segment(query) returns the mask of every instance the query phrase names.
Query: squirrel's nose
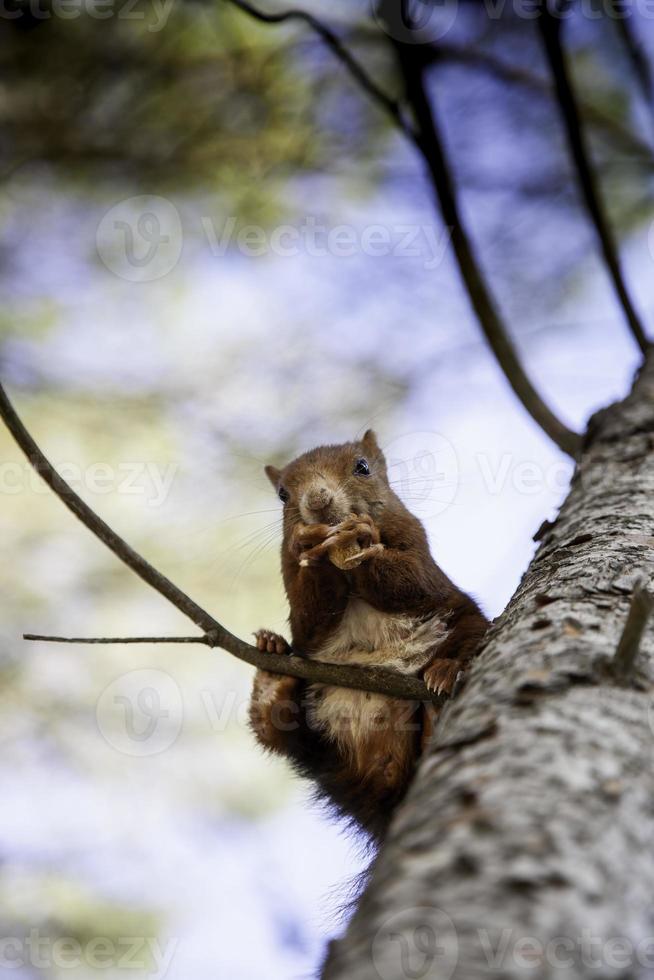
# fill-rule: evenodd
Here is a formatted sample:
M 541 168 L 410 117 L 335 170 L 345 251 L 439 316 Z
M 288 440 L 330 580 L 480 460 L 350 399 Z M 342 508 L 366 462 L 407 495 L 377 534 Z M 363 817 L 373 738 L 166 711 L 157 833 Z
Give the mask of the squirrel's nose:
M 320 511 L 329 506 L 333 499 L 333 494 L 325 487 L 313 488 L 306 493 L 306 504 L 309 509 L 313 511 Z

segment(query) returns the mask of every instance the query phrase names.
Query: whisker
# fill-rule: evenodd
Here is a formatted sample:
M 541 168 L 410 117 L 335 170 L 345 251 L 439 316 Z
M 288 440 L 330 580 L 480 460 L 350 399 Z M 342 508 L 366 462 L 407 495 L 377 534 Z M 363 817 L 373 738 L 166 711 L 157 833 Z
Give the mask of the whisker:
M 233 543 L 227 551 L 237 551 L 247 547 L 258 542 L 259 539 L 267 536 L 272 531 L 278 532 L 279 528 L 278 522 L 273 522 L 261 528 L 256 529 L 237 541 Z
M 262 542 L 258 543 L 246 557 L 239 566 L 234 574 L 232 581 L 232 587 L 237 583 L 245 572 L 252 564 L 260 556 L 271 546 L 275 543 L 278 537 L 278 533 L 276 529 Z
M 263 515 L 277 512 L 277 508 L 266 508 L 268 509 L 257 510 L 230 515 L 218 521 L 216 526 L 220 526 L 224 524 L 248 517 Z

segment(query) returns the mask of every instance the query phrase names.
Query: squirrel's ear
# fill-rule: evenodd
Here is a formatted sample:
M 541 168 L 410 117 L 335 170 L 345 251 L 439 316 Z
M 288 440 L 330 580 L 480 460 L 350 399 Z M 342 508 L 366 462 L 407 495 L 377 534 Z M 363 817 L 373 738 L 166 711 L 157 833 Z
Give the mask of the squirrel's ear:
M 273 486 L 273 487 L 277 488 L 281 475 L 281 471 L 275 467 L 271 465 L 266 465 L 264 469 L 267 476 Z
M 383 453 L 378 444 L 376 434 L 372 429 L 368 429 L 362 438 L 361 444 L 367 457 L 376 464 L 377 474 L 386 473 L 386 461 Z
M 363 436 L 361 440 L 362 445 L 367 454 L 373 456 L 379 454 L 380 450 L 378 444 L 376 434 L 372 429 L 368 429 Z

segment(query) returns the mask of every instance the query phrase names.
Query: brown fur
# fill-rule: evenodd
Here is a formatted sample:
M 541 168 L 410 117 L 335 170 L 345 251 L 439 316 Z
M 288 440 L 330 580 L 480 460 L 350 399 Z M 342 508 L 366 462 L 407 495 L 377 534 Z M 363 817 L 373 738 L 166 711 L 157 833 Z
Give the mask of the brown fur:
M 431 689 L 451 693 L 458 674 L 476 652 L 488 624 L 475 602 L 450 581 L 432 558 L 423 526 L 405 507 L 389 486 L 385 460 L 370 430 L 360 442 L 318 448 L 304 454 L 281 470 L 266 467 L 270 481 L 285 494 L 282 571 L 289 604 L 293 651 L 306 657 L 344 663 L 373 664 L 422 675 Z M 251 726 L 262 745 L 289 758 L 301 774 L 314 780 L 320 792 L 339 812 L 365 829 L 376 840 L 382 839 L 395 806 L 404 795 L 434 721 L 433 707 L 370 694 L 315 685 L 257 670 L 250 710 Z M 258 636 L 259 649 L 280 651 L 288 646 L 282 638 L 261 630 Z M 360 459 L 367 461 L 369 475 L 354 470 Z

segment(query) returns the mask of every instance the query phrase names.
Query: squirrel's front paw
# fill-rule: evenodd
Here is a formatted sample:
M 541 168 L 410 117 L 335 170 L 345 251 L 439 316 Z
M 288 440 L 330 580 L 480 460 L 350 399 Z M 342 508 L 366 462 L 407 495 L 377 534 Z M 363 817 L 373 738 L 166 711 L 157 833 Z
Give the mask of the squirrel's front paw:
M 281 654 L 290 653 L 291 648 L 285 638 L 280 635 L 268 630 L 260 629 L 253 634 L 255 638 L 255 644 L 260 651 L 264 652 Z
M 352 514 L 349 518 L 332 527 L 324 541 L 310 551 L 304 556 L 307 561 L 314 561 L 325 555 L 329 557 L 330 562 L 341 570 L 348 570 L 375 556 L 383 550 L 378 529 L 369 515 L 360 515 Z
M 463 671 L 462 665 L 458 660 L 442 659 L 434 659 L 426 668 L 423 673 L 423 679 L 428 689 L 437 694 L 444 694 L 451 695 L 454 689 L 458 677 Z
M 330 560 L 335 566 L 343 570 L 350 570 L 379 554 L 383 551 L 383 546 L 380 542 L 380 532 L 369 515 L 360 515 L 352 514 L 349 519 L 341 522 L 327 541 L 328 552 Z
M 330 557 L 333 563 L 345 570 L 354 568 L 366 561 L 379 555 L 384 551 L 384 545 L 381 543 L 376 543 L 364 549 L 342 554 L 337 551 L 333 555 L 330 551 Z
M 317 559 L 321 557 L 324 552 L 322 548 L 333 529 L 332 525 L 322 524 L 309 525 L 299 524 L 293 529 L 290 545 L 291 552 L 301 566 L 305 566 L 316 563 Z

